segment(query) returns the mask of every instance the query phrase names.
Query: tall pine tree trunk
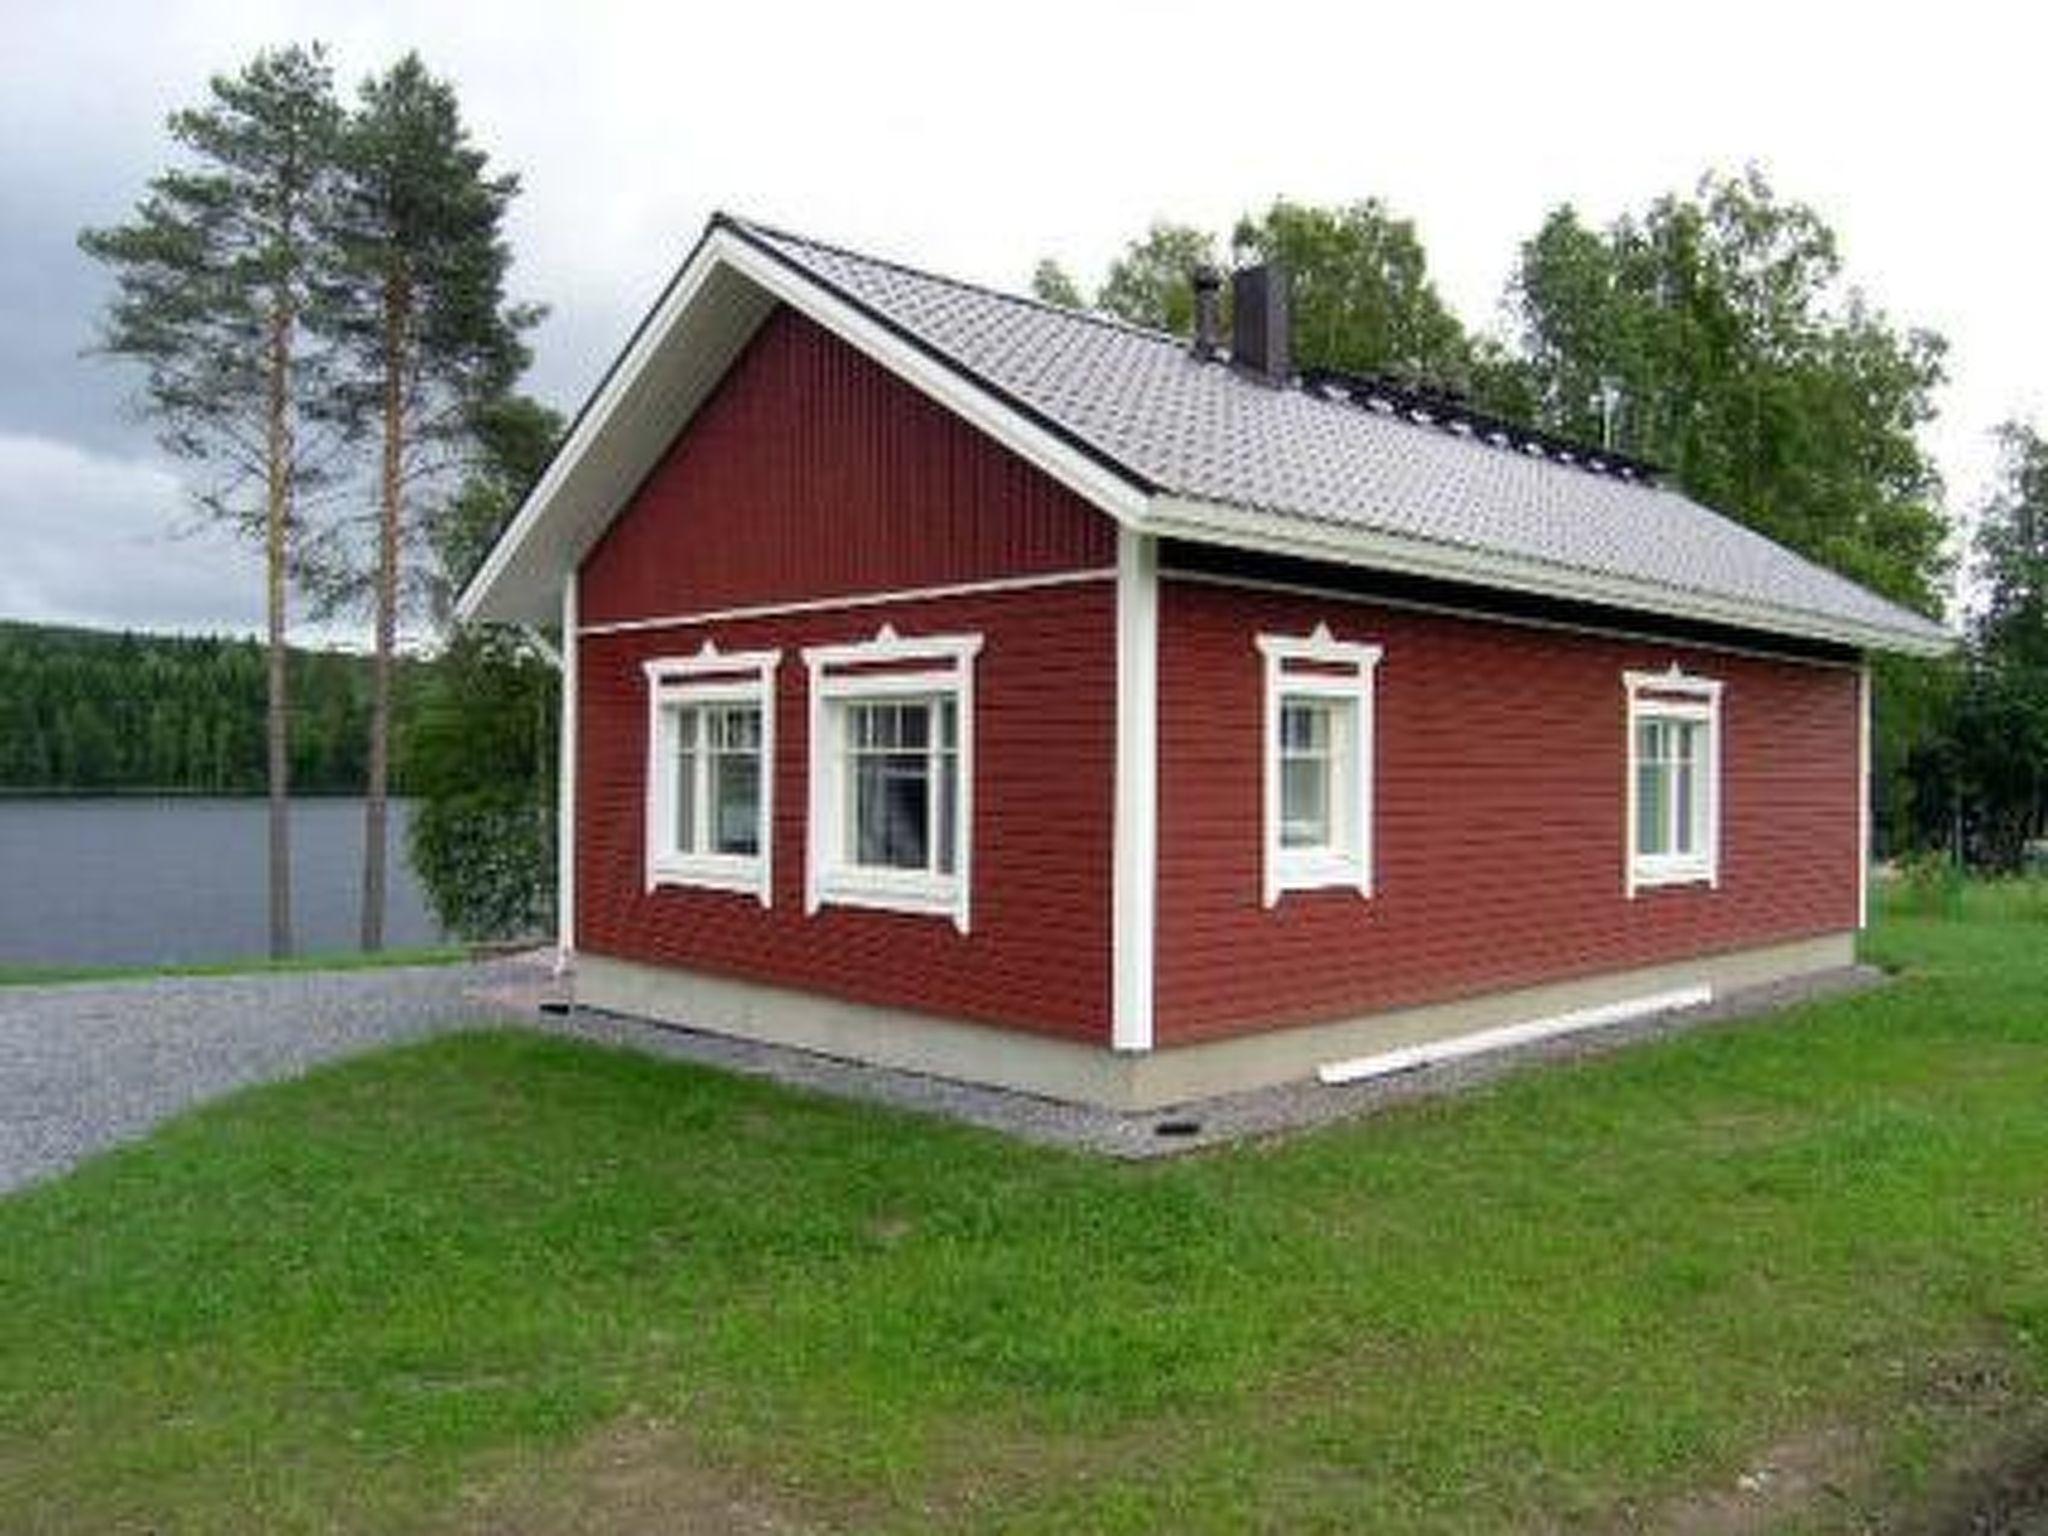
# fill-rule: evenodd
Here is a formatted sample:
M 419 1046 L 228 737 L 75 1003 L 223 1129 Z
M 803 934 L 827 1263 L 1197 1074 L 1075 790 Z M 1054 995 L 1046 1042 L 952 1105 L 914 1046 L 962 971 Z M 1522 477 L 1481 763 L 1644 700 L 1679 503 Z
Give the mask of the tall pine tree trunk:
M 290 829 L 288 656 L 286 631 L 287 561 L 295 464 L 289 394 L 294 317 L 290 301 L 280 295 L 273 304 L 270 322 L 267 415 L 267 484 L 266 529 L 268 857 L 270 955 L 285 959 L 293 950 Z
M 375 602 L 375 628 L 360 939 L 363 951 L 379 951 L 384 945 L 388 849 L 388 786 L 392 680 L 398 601 L 398 575 L 403 485 L 404 415 L 409 289 L 401 275 L 387 282 L 384 298 L 385 351 L 382 466 Z

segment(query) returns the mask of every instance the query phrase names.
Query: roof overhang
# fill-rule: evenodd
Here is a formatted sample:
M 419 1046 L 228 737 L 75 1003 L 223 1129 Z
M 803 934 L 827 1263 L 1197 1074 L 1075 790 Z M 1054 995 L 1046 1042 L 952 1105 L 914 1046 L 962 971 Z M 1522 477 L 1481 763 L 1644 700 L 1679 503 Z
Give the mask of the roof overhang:
M 1590 603 L 1639 614 L 1664 615 L 1762 633 L 1793 636 L 1847 647 L 1932 657 L 1953 651 L 1956 640 L 1937 625 L 1901 611 L 1912 625 L 1869 624 L 1494 552 L 1382 533 L 1369 528 L 1250 511 L 1226 504 L 1169 496 L 1153 497 L 1142 523 L 1142 531 L 1189 541 L 1532 594 L 1576 603 Z
M 576 419 L 558 451 L 456 603 L 457 620 L 540 625 L 557 620 L 566 573 L 576 569 L 779 303 L 800 312 L 1135 532 L 1554 597 L 1874 650 L 1933 656 L 1954 648 L 1947 631 L 1902 610 L 1899 625 L 1865 623 L 1376 530 L 1356 522 L 1328 522 L 1179 496 L 1160 489 L 1049 423 L 925 343 L 720 218 L 716 218 L 649 311 Z

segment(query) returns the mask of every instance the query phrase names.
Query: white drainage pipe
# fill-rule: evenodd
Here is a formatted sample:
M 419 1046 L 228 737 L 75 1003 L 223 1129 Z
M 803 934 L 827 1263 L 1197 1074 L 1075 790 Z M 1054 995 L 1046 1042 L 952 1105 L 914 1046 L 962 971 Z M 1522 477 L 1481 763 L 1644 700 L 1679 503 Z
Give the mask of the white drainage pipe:
M 1429 1065 L 1581 1031 L 1594 1029 L 1653 1014 L 1704 1005 L 1713 999 L 1712 986 L 1698 985 L 1649 995 L 1382 1052 L 1325 1064 L 1318 1069 L 1317 1078 L 1325 1084 L 1343 1084 L 1402 1072 Z

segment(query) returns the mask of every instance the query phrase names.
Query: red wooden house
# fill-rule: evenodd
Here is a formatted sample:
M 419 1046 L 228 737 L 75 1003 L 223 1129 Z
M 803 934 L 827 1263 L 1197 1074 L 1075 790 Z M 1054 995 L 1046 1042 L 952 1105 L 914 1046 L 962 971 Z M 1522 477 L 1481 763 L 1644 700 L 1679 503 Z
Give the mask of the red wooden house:
M 1644 469 L 1381 383 L 1291 370 L 1283 288 L 1264 268 L 1237 274 L 1234 338 L 1178 338 L 999 294 L 724 217 L 715 220 L 577 419 L 564 447 L 460 601 L 465 618 L 562 626 L 565 668 L 561 944 L 582 1003 L 894 1066 L 1133 1108 L 1583 1024 L 1850 961 L 1866 885 L 1869 652 L 1942 650 L 1945 632 L 1683 497 Z

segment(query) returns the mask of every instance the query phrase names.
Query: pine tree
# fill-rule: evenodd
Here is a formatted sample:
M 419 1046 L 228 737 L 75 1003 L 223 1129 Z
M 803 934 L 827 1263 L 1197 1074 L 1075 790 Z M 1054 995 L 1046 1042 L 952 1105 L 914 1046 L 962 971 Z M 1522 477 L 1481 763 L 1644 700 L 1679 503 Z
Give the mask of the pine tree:
M 374 556 L 368 577 L 330 582 L 341 596 L 365 593 L 374 614 L 375 642 L 367 779 L 361 941 L 366 951 L 382 947 L 385 903 L 393 661 L 402 611 L 416 604 L 425 572 L 410 556 L 430 532 L 437 491 L 445 491 L 472 449 L 478 410 L 504 395 L 529 359 L 521 334 L 540 319 L 538 310 L 508 304 L 503 290 L 511 256 L 501 226 L 518 186 L 516 177 L 487 175 L 487 156 L 471 145 L 454 90 L 410 53 L 381 77 L 366 81 L 343 139 L 344 188 L 334 226 L 342 277 L 330 293 L 335 332 L 352 366 L 345 397 L 357 423 L 376 433 L 380 447 Z
M 202 467 L 208 477 L 197 498 L 206 510 L 263 544 L 266 565 L 270 948 L 277 957 L 291 952 L 287 637 L 287 581 L 299 500 L 318 473 L 317 448 L 305 426 L 318 418 L 323 360 L 304 346 L 322 258 L 320 245 L 340 117 L 321 49 L 292 47 L 260 54 L 237 75 L 214 77 L 207 105 L 172 115 L 168 130 L 193 163 L 157 176 L 129 225 L 82 232 L 80 246 L 112 269 L 117 287 L 103 324 L 101 350 L 146 370 L 141 402 L 169 451 Z

